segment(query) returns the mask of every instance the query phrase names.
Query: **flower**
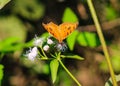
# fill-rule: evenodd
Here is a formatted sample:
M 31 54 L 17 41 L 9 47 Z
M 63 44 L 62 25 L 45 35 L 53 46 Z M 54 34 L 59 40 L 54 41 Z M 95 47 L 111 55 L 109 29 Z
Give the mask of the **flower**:
M 36 35 L 35 38 L 34 45 L 37 46 L 42 46 L 43 42 L 44 42 L 44 38 L 38 38 Z
M 65 52 L 67 50 L 67 46 L 63 41 L 62 43 L 58 43 L 56 46 L 56 48 L 58 51 Z
M 46 44 L 43 48 L 44 51 L 48 51 L 49 50 L 49 46 L 47 45 Z
M 27 56 L 29 60 L 34 61 L 36 56 L 38 55 L 38 51 L 37 47 L 35 47 L 31 49 L 30 47 L 30 49 L 26 55 Z
M 53 44 L 53 42 L 49 37 L 47 40 L 48 45 L 49 44 Z

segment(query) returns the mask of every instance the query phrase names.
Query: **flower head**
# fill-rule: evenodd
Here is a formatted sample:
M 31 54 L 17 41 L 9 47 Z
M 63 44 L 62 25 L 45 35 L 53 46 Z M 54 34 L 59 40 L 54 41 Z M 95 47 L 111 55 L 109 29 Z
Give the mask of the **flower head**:
M 53 44 L 53 42 L 49 37 L 47 40 L 48 45 L 49 44 Z
M 58 43 L 56 46 L 56 48 L 58 51 L 65 52 L 67 50 L 67 46 L 63 41 L 62 43 Z
M 29 60 L 34 61 L 35 57 L 38 55 L 38 51 L 37 47 L 35 47 L 31 49 L 30 47 L 30 49 L 26 55 L 27 56 Z
M 49 50 L 49 46 L 47 45 L 46 44 L 43 48 L 44 51 L 48 51 Z
M 37 46 L 42 46 L 43 42 L 44 42 L 44 38 L 38 38 L 36 35 L 35 38 L 34 45 Z

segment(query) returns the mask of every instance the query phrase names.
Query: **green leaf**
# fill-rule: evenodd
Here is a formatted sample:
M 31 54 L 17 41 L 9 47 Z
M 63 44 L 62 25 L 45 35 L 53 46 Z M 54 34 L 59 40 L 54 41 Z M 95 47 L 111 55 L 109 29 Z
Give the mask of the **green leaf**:
M 76 55 L 70 54 L 72 55 L 68 54 L 70 55 L 61 55 L 62 58 L 67 58 L 80 60 L 84 60 L 84 58 L 78 55 Z
M 119 56 L 112 56 L 111 59 L 112 65 L 115 72 L 120 72 L 120 60 Z M 100 69 L 104 71 L 108 71 L 107 72 L 109 71 L 108 66 L 106 61 L 102 61 L 100 64 Z
M 114 7 L 108 6 L 107 6 L 105 10 L 106 12 L 106 16 L 107 20 L 112 20 L 116 18 L 117 18 L 118 15 L 116 11 L 114 11 L 116 10 L 112 8 Z
M 0 9 L 1 9 L 10 1 L 12 0 L 0 0 Z
M 18 42 L 19 38 L 17 37 L 10 37 L 5 39 L 1 41 L 0 40 L 0 45 L 3 45 L 1 47 L 5 45 L 11 45 L 13 43 Z
M 2 52 L 14 52 L 18 50 L 21 50 L 22 49 L 24 45 L 20 43 L 13 45 L 9 45 L 5 46 L 2 50 Z
M 79 32 L 77 30 L 75 31 L 68 36 L 67 41 L 68 46 L 71 51 L 75 48 L 74 47 L 76 40 L 77 36 Z
M 4 66 L 1 64 L 0 65 L 0 83 L 2 79 L 4 74 L 3 71 Z
M 39 37 L 47 38 L 51 35 L 47 32 L 46 32 L 44 33 Z
M 119 72 L 120 70 L 120 57 L 118 56 L 113 56 L 111 59 L 114 70 L 114 71 Z
M 78 19 L 74 12 L 68 7 L 67 7 L 64 12 L 62 20 L 64 22 L 77 22 L 78 20 Z
M 98 36 L 94 33 L 87 32 L 83 32 L 79 34 L 77 40 L 80 45 L 83 46 L 95 47 L 101 44 L 100 43 Z
M 51 61 L 50 64 L 51 73 L 52 79 L 53 84 L 56 80 L 57 74 L 57 73 L 59 65 L 59 63 L 57 59 L 55 59 Z
M 33 41 L 35 40 L 33 39 L 28 42 L 24 44 L 24 47 L 28 48 L 33 46 Z
M 0 52 L 7 52 L 19 50 L 23 48 L 23 43 L 20 43 L 18 42 L 19 38 L 15 37 L 9 37 L 11 38 L 7 38 L 4 40 L 0 41 L 0 46 L 1 44 L 0 48 Z

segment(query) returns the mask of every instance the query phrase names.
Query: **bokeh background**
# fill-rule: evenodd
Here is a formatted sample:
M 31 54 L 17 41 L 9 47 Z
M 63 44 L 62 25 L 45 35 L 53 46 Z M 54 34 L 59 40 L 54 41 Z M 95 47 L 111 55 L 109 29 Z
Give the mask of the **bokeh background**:
M 53 22 L 58 25 L 64 22 L 73 22 L 78 21 L 79 23 L 77 30 L 79 34 L 74 33 L 71 42 L 75 42 L 71 45 L 70 43 L 70 48 L 69 52 L 77 54 L 85 59 L 81 61 L 70 59 L 64 59 L 64 63 L 66 66 L 75 76 L 83 86 L 106 86 L 113 86 L 107 83 L 110 78 L 109 71 L 107 67 L 106 61 L 105 61 L 103 52 L 102 47 L 99 40 L 94 23 L 91 16 L 88 5 L 86 0 L 11 0 L 4 6 L 0 10 L 0 82 L 1 86 L 76 86 L 75 82 L 69 77 L 61 66 L 58 72 L 57 79 L 54 85 L 52 83 L 49 65 L 49 61 L 39 61 L 34 63 L 24 59 L 23 57 L 27 50 L 32 46 L 32 42 L 35 36 L 35 35 L 39 36 L 47 31 L 42 27 L 42 23 L 46 23 Z M 111 59 L 119 86 L 120 74 L 120 19 L 120 0 L 93 0 L 93 3 L 98 16 L 98 18 L 102 26 L 102 30 L 107 44 Z M 1 1 L 8 1 L 6 0 L 1 0 L 0 3 L 1 5 Z M 68 42 L 70 39 L 68 36 Z

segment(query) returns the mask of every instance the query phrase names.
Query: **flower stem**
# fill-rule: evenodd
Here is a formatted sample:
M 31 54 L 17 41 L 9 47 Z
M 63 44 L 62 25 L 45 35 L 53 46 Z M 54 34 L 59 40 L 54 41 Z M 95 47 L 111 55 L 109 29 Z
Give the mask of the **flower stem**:
M 110 73 L 113 84 L 113 86 L 118 86 L 116 80 L 115 76 L 112 65 L 110 60 L 110 56 L 109 56 L 107 48 L 103 34 L 101 30 L 101 27 L 98 20 L 95 10 L 93 6 L 92 0 L 87 0 L 88 5 L 90 9 L 91 14 L 93 18 L 97 31 L 99 37 L 103 48 L 104 53 L 108 66 Z
M 44 56 L 44 58 L 48 59 L 47 58 L 47 57 L 43 49 L 42 48 L 41 46 L 40 48 Z
M 58 60 L 61 65 L 69 75 L 76 83 L 78 86 L 82 86 L 81 85 L 78 81 L 72 74 L 65 66 L 59 58 Z

